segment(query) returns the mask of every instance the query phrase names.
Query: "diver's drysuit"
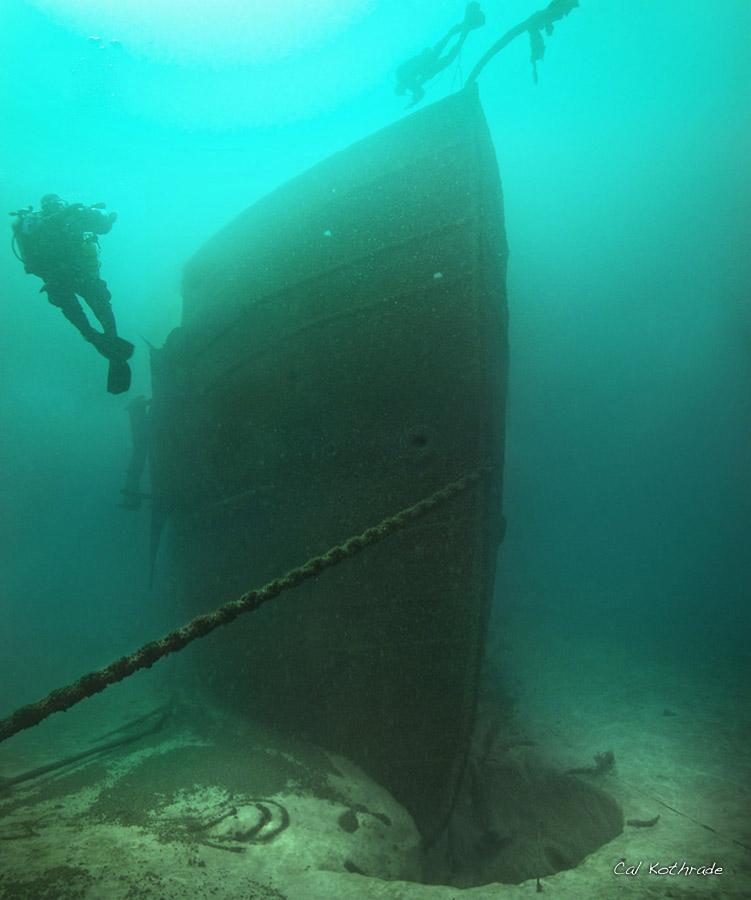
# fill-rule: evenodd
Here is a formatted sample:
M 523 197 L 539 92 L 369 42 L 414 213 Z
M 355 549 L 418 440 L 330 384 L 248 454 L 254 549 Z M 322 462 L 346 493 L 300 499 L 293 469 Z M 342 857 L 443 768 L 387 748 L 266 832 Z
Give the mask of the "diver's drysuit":
M 110 232 L 116 214 L 104 215 L 100 208 L 84 206 L 80 204 L 60 205 L 53 213 L 22 211 L 13 223 L 14 240 L 26 271 L 43 279 L 44 285 L 41 290 L 46 293 L 51 304 L 61 309 L 62 313 L 101 354 L 109 359 L 127 359 L 132 353 L 133 345 L 118 337 L 115 319 L 111 307 L 111 295 L 105 281 L 99 277 L 99 248 L 97 236 Z M 103 334 L 92 327 L 76 295 L 85 301 L 102 327 Z

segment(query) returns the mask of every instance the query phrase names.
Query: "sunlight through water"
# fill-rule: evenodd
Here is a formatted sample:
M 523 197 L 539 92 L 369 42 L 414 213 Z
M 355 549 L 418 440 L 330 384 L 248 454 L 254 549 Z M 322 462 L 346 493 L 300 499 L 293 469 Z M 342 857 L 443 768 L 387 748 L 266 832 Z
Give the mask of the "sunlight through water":
M 98 0 L 30 0 L 31 4 L 76 30 L 83 31 L 104 48 L 110 45 L 127 47 L 128 51 L 157 59 L 184 62 L 210 62 L 212 67 L 248 61 L 253 63 L 266 62 L 284 57 L 302 47 L 326 42 L 366 14 L 374 5 L 374 0 L 350 0 L 346 3 L 330 0 L 216 0 L 210 3 L 200 0 L 128 0 L 122 3 L 103 3 Z

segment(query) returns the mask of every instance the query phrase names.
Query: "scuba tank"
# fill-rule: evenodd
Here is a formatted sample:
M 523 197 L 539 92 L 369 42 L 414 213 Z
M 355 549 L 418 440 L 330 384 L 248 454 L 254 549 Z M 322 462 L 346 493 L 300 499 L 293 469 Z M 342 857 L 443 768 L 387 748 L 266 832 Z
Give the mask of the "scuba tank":
M 100 210 L 106 207 L 103 202 L 86 207 L 82 204 L 67 205 L 62 212 L 46 216 L 34 211 L 32 205 L 10 213 L 16 219 L 12 224 L 11 248 L 14 255 L 23 263 L 26 272 L 44 277 L 51 266 L 56 267 L 59 259 L 63 259 L 65 264 L 81 274 L 91 275 L 98 273 L 100 266 L 100 248 L 97 234 L 92 231 L 76 232 L 75 226 L 71 231 L 66 226 L 67 216 L 78 210 Z
M 11 225 L 12 232 L 11 245 L 11 249 L 15 257 L 24 264 L 25 270 L 29 272 L 28 264 L 25 257 L 23 243 L 31 235 L 39 223 L 39 216 L 33 210 L 33 206 L 29 205 L 30 206 L 8 213 L 12 216 L 16 217 L 14 222 Z

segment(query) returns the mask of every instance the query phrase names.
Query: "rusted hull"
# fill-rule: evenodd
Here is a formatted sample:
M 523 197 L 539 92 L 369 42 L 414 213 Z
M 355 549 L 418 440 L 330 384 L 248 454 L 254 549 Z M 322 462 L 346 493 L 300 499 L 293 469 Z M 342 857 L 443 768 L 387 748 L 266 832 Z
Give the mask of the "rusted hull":
M 303 562 L 479 467 L 494 466 L 495 475 L 407 528 L 216 634 L 196 651 L 197 664 L 218 696 L 249 715 L 258 715 L 356 761 L 408 806 L 427 840 L 435 836 L 449 814 L 472 730 L 478 678 L 502 519 L 500 509 L 506 367 L 505 246 L 500 186 L 495 158 L 478 98 L 468 91 L 434 105 L 337 154 L 251 207 L 200 250 L 185 268 L 183 326 L 154 357 L 153 476 L 157 512 L 171 517 L 175 538 L 172 564 L 180 577 L 186 615 L 204 611 Z

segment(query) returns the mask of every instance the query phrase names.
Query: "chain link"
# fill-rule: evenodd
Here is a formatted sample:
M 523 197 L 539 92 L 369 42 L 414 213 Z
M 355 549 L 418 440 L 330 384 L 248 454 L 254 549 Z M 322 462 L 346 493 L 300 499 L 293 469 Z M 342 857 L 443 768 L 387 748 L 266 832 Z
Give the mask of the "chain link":
M 22 730 L 33 727 L 51 715 L 65 710 L 142 669 L 151 667 L 160 659 L 183 648 L 192 642 L 231 622 L 242 614 L 252 612 L 271 599 L 313 577 L 394 533 L 490 475 L 492 467 L 484 467 L 448 484 L 428 497 L 352 537 L 258 589 L 251 590 L 210 613 L 197 617 L 182 627 L 99 670 L 88 674 L 68 686 L 55 690 L 41 700 L 21 708 L 0 722 L 0 743 Z

